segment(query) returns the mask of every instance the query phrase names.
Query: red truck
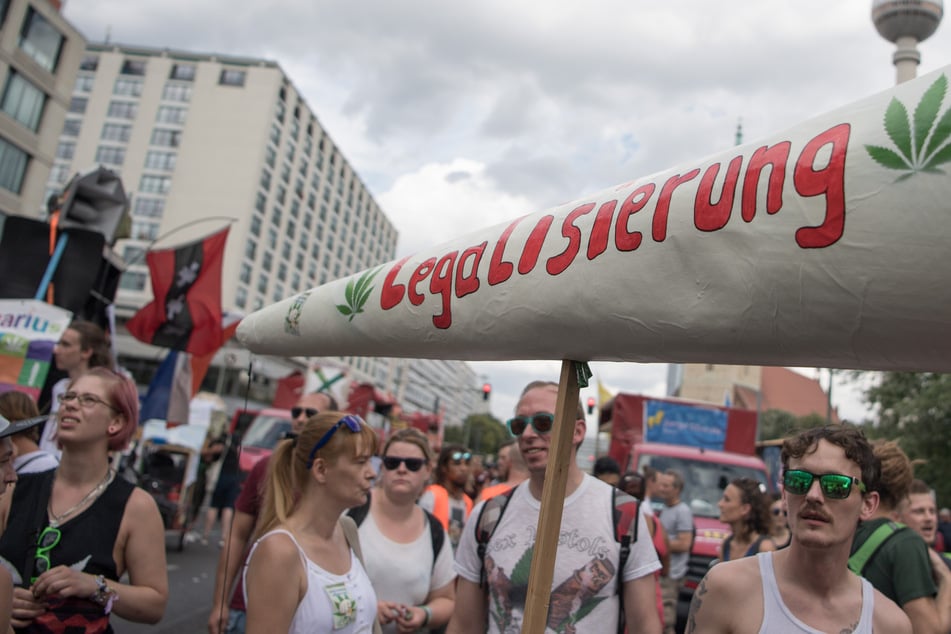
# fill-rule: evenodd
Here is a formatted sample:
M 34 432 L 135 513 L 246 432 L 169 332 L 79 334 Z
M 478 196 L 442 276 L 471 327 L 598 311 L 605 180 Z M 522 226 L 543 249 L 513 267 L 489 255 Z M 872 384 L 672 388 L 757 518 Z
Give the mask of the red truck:
M 747 477 L 759 480 L 768 491 L 770 485 L 766 465 L 756 454 L 757 413 L 752 411 L 668 398 L 658 398 L 623 393 L 618 395 L 601 411 L 601 422 L 610 424 L 611 440 L 609 454 L 626 470 L 642 471 L 647 465 L 659 471 L 674 469 L 684 476 L 684 487 L 681 498 L 692 510 L 696 533 L 689 560 L 686 580 L 678 604 L 678 631 L 682 631 L 693 592 L 717 555 L 717 547 L 729 533 L 729 528 L 718 520 L 719 513 L 717 504 L 725 487 L 735 478 Z

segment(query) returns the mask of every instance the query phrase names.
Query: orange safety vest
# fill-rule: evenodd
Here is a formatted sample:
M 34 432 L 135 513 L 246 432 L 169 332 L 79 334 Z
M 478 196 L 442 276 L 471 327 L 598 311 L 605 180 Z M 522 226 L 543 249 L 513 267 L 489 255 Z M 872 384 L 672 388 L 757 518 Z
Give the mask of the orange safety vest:
M 500 484 L 493 485 L 483 488 L 478 497 L 478 501 L 484 501 L 501 494 L 518 485 L 510 485 L 506 483 L 498 483 Z
M 449 530 L 449 495 L 447 489 L 437 484 L 433 484 L 428 487 L 426 491 L 432 493 L 434 501 L 432 513 L 442 524 L 447 531 Z M 467 494 L 463 493 L 463 498 L 466 507 L 465 518 L 467 520 L 471 512 L 473 506 L 473 502 Z

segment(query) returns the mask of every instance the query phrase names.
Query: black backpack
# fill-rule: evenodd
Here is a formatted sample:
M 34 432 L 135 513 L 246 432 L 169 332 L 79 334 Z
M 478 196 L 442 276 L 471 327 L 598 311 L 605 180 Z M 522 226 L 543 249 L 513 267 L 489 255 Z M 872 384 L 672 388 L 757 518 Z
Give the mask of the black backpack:
M 439 520 L 428 511 L 426 509 L 422 509 L 426 516 L 429 524 L 433 556 L 433 567 L 435 567 L 436 560 L 445 542 L 446 536 L 445 530 Z M 360 526 L 368 514 L 370 506 L 370 497 L 368 494 L 366 503 L 360 506 L 351 508 L 347 511 L 347 515 L 352 518 L 358 527 Z
M 631 544 L 637 540 L 639 506 L 640 502 L 632 496 L 616 488 L 612 488 L 612 500 L 613 504 L 612 521 L 615 528 L 615 539 L 620 545 L 616 590 L 619 597 L 620 608 L 620 617 L 618 623 L 618 633 L 624 632 L 625 626 L 623 603 L 623 584 L 622 580 L 623 570 L 630 553 Z M 517 487 L 513 487 L 507 491 L 491 498 L 485 502 L 477 518 L 475 534 L 480 565 L 480 586 L 484 588 L 486 584 L 484 560 L 487 545 Z

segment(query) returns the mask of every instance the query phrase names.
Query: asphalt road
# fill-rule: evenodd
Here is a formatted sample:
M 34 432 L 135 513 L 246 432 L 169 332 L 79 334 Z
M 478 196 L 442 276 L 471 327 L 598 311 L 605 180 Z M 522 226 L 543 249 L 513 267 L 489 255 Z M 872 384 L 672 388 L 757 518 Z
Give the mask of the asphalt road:
M 169 589 L 169 600 L 162 621 L 155 625 L 138 624 L 129 622 L 117 617 L 110 619 L 116 634 L 203 634 L 207 632 L 207 619 L 209 615 L 214 584 L 214 576 L 220 550 L 217 545 L 219 536 L 215 531 L 207 546 L 197 543 L 186 544 L 182 552 L 176 552 L 177 538 L 170 535 L 166 539 Z

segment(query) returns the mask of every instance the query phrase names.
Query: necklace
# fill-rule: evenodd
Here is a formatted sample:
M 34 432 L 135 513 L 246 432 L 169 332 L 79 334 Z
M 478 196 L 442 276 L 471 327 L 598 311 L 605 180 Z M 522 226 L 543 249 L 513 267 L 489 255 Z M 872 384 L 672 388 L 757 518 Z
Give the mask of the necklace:
M 114 470 L 110 468 L 104 478 L 92 489 L 76 504 L 59 515 L 55 515 L 52 510 L 50 499 L 48 502 L 49 527 L 56 528 L 64 521 L 86 505 L 97 499 L 113 480 L 116 474 Z

